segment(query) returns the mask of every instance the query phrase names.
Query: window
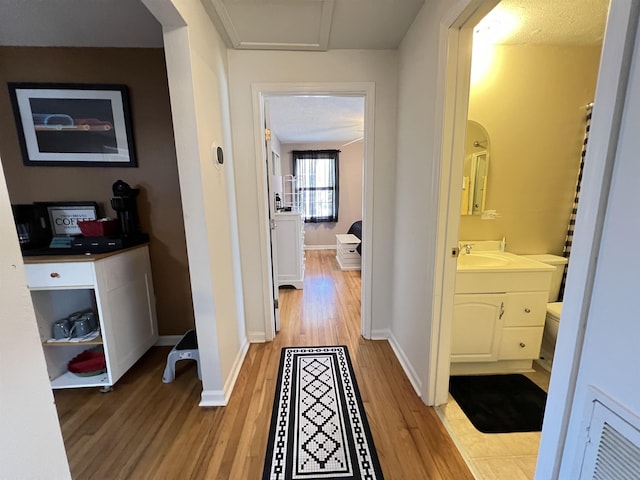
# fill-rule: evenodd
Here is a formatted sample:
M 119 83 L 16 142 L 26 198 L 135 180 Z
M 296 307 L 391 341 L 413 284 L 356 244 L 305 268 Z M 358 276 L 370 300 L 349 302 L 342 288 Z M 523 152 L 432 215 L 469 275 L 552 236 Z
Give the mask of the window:
M 339 198 L 338 185 L 338 166 L 339 150 L 310 150 L 308 151 L 292 151 L 293 158 L 294 174 L 297 178 L 298 190 L 303 217 L 305 222 L 338 222 L 338 202 Z

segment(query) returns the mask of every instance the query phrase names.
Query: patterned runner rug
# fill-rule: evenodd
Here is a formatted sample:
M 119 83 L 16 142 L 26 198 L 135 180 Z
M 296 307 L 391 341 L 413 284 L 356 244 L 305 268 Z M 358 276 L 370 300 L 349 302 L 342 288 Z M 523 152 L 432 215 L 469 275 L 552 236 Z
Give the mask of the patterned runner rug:
M 383 477 L 346 345 L 320 347 L 295 347 L 282 349 L 263 476 L 263 480 L 332 479 L 348 480 L 353 479 L 379 480 Z

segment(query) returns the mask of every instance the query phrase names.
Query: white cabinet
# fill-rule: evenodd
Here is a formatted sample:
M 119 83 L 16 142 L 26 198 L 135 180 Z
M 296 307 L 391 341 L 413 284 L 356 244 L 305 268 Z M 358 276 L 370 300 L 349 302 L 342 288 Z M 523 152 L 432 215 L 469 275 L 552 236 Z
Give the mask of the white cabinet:
M 303 288 L 305 259 L 304 256 L 304 225 L 301 212 L 279 212 L 275 214 L 277 251 L 278 281 L 278 286 L 289 285 L 299 289 Z
M 352 234 L 336 234 L 336 257 L 341 270 L 361 270 L 361 257 L 357 250 L 358 246 L 360 245 L 361 241 L 358 237 Z
M 455 294 L 452 333 L 451 362 L 477 362 L 496 361 L 499 354 L 503 323 L 502 319 L 504 312 L 506 296 L 501 294 Z
M 535 272 L 473 272 L 457 273 L 452 330 L 451 373 L 455 375 L 522 372 L 531 370 L 533 360 L 538 358 L 542 341 L 551 273 L 547 271 Z
M 31 294 L 52 388 L 66 388 L 99 386 L 108 389 L 155 343 L 158 337 L 154 295 L 148 250 L 146 244 L 125 250 L 101 254 L 36 257 L 24 257 L 28 287 Z M 93 340 L 82 342 L 65 341 L 61 342 L 50 342 L 53 324 L 75 312 L 90 309 L 97 314 L 101 334 Z M 106 361 L 106 372 L 98 375 L 88 376 L 78 376 L 68 372 L 67 365 L 70 360 L 87 349 L 103 349 Z

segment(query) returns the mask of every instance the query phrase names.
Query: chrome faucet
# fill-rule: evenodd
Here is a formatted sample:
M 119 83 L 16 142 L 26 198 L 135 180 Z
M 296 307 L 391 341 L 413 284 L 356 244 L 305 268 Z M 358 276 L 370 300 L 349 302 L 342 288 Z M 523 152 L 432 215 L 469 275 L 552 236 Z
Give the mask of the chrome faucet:
M 464 249 L 465 253 L 466 254 L 470 254 L 472 249 L 473 244 L 466 243 L 468 244 L 463 244 L 459 247 L 462 249 Z

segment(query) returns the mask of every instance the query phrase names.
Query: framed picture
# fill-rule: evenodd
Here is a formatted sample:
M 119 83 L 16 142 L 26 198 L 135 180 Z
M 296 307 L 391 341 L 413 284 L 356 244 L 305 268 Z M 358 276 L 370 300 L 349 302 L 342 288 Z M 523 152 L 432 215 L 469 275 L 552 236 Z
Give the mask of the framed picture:
M 132 135 L 127 87 L 123 85 L 63 84 L 30 83 L 8 83 L 24 164 L 30 166 L 84 166 L 107 167 L 137 167 Z

